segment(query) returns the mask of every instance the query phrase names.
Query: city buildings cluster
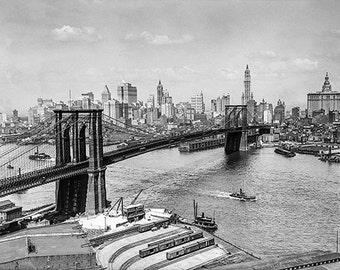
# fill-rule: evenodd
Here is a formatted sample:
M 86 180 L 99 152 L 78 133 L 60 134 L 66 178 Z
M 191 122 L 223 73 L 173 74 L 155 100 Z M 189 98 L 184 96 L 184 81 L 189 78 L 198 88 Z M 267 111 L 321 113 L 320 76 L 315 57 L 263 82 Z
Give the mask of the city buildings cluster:
M 175 103 L 169 91 L 163 87 L 160 79 L 157 86 L 155 84 L 155 92 L 149 95 L 145 103 L 139 100 L 137 87 L 124 81 L 118 85 L 115 98 L 106 84 L 99 100 L 96 100 L 93 92 L 82 93 L 78 98 L 71 98 L 71 90 L 68 102 L 55 102 L 51 99 L 37 98 L 37 104 L 29 109 L 26 117 L 19 117 L 18 111 L 14 110 L 12 116 L 0 111 L 0 134 L 15 134 L 24 132 L 37 123 L 53 119 L 54 110 L 63 109 L 103 109 L 105 115 L 109 116 L 113 123 L 121 125 L 144 125 L 163 126 L 169 129 L 188 124 L 198 123 L 216 125 L 223 125 L 225 106 L 231 103 L 230 94 L 226 93 L 210 101 L 210 109 L 206 108 L 203 91 L 195 94 L 187 101 Z M 251 73 L 247 64 L 244 74 L 244 90 L 241 96 L 241 104 L 246 105 L 249 113 L 247 118 L 257 123 L 281 125 L 288 119 L 295 121 L 302 119 L 306 126 L 314 121 L 319 122 L 334 122 L 339 121 L 340 97 L 340 92 L 333 91 L 327 73 L 321 91 L 307 94 L 307 110 L 302 110 L 298 107 L 293 107 L 291 111 L 287 111 L 285 102 L 279 99 L 275 106 L 264 99 L 257 103 L 251 90 Z

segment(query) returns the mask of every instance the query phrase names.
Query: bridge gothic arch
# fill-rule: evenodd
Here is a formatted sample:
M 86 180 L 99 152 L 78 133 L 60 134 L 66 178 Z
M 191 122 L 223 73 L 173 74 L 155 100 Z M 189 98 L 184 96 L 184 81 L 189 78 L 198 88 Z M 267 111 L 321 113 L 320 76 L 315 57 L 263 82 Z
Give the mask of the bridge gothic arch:
M 72 110 L 68 111 L 62 110 L 55 110 L 56 122 L 56 166 L 67 166 L 68 163 L 80 163 L 88 160 L 89 168 L 86 175 L 78 176 L 70 176 L 57 182 L 56 187 L 56 200 L 57 210 L 63 213 L 69 214 L 73 214 L 81 212 L 86 212 L 90 214 L 96 214 L 103 211 L 106 206 L 106 191 L 105 172 L 106 168 L 103 164 L 102 116 L 102 110 Z

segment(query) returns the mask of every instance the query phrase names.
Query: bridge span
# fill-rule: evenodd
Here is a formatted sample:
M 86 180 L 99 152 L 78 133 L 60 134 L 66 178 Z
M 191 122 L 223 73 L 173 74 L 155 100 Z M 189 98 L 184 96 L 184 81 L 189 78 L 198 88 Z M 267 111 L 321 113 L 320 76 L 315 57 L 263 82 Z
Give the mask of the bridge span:
M 102 110 L 55 111 L 56 123 L 55 129 L 56 139 L 56 162 L 55 166 L 45 168 L 5 178 L 0 180 L 0 197 L 56 181 L 56 205 L 58 211 L 68 214 L 83 212 L 94 214 L 103 211 L 106 206 L 106 183 L 105 174 L 106 166 L 120 161 L 129 158 L 186 141 L 190 141 L 218 134 L 226 134 L 226 141 L 225 150 L 227 154 L 237 151 L 246 145 L 248 133 L 252 132 L 251 136 L 256 137 L 264 133 L 268 133 L 270 127 L 261 125 L 248 125 L 245 116 L 246 107 L 235 106 L 226 108 L 226 124 L 224 128 L 201 131 L 158 139 L 109 152 L 103 153 L 102 120 Z M 86 156 L 86 131 L 88 134 L 89 158 Z M 85 114 L 86 118 L 79 117 Z

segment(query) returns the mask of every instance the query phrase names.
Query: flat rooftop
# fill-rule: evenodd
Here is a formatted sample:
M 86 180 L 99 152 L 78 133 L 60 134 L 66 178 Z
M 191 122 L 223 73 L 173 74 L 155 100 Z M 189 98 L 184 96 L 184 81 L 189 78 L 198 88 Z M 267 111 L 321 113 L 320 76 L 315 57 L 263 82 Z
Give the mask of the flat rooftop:
M 72 223 L 66 224 L 68 223 L 45 227 L 37 227 L 23 230 L 16 233 L 9 234 L 4 237 L 0 237 L 0 251 L 1 249 L 0 263 L 11 261 L 27 257 L 58 255 L 85 254 L 95 253 L 93 247 L 83 247 L 81 246 L 87 243 L 87 239 L 82 237 L 82 232 L 78 229 L 74 227 L 79 224 Z M 28 253 L 27 246 L 27 238 L 35 247 L 37 252 Z

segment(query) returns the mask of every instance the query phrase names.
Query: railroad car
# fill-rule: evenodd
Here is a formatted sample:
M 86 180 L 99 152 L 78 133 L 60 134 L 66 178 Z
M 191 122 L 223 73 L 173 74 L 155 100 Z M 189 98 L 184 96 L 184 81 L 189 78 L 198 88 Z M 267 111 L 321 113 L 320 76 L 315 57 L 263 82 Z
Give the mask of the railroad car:
M 198 232 L 190 234 L 190 241 L 198 239 L 203 237 L 203 232 Z
M 168 249 L 175 246 L 175 243 L 173 239 L 168 241 L 167 241 L 158 245 L 159 249 L 159 251 L 161 251 L 167 249 Z
M 193 232 L 191 231 L 185 231 L 180 233 L 179 233 L 173 236 L 165 238 L 159 240 L 148 244 L 148 247 L 158 245 L 162 243 L 167 241 L 177 239 L 175 238 L 181 237 L 185 235 L 191 234 Z
M 178 245 L 184 244 L 182 243 L 186 243 L 190 241 L 190 235 L 184 235 L 186 236 L 182 236 L 178 238 L 174 239 L 176 247 Z
M 153 247 L 148 247 L 144 249 L 140 250 L 139 251 L 139 255 L 142 259 L 143 258 L 147 256 L 149 256 L 155 253 L 159 252 L 159 247 L 157 246 L 151 246 Z
M 155 226 L 154 222 L 151 223 L 143 225 L 140 225 L 138 229 L 139 232 L 145 232 L 150 230 Z

